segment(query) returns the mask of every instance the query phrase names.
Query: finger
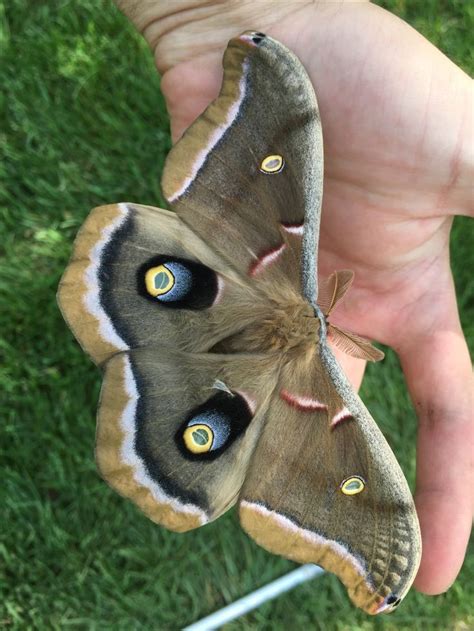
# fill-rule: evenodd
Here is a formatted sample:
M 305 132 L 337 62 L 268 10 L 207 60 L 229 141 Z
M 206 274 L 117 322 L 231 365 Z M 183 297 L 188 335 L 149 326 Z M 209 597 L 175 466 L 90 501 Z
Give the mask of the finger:
M 217 97 L 222 77 L 222 69 L 219 55 L 209 54 L 193 60 L 182 63 L 167 71 L 163 76 L 161 82 L 161 90 L 165 98 L 170 120 L 171 134 L 173 143 L 177 142 L 184 132 L 205 109 L 213 99 Z
M 455 579 L 463 562 L 470 532 L 473 512 L 473 468 L 474 440 L 472 371 L 467 348 L 454 307 L 445 322 L 438 322 L 436 333 L 416 335 L 416 331 L 411 332 L 410 340 L 417 340 L 400 350 L 400 357 L 407 382 L 417 412 L 419 423 L 417 450 L 417 476 L 415 500 L 421 527 L 423 551 L 420 569 L 414 585 L 421 591 L 428 594 L 437 594 L 446 590 Z

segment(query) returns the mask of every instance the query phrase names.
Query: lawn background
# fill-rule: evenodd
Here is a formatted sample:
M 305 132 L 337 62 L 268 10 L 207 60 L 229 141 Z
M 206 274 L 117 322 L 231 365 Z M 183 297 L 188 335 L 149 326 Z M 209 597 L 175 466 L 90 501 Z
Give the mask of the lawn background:
M 167 117 L 151 55 L 139 37 L 110 2 L 87 0 L 46 2 L 11 0 L 0 3 L 0 32 L 2 93 L 0 101 L 2 162 L 0 168 L 0 390 L 3 477 L 0 492 L 0 629 L 177 629 L 285 573 L 294 565 L 260 550 L 242 532 L 233 512 L 199 531 L 177 536 L 156 526 L 107 487 L 97 475 L 93 459 L 95 412 L 101 377 L 68 332 L 55 303 L 56 288 L 76 232 L 91 207 L 113 201 L 132 200 L 155 205 L 163 204 L 158 178 L 170 144 Z M 474 630 L 474 562 L 471 554 L 453 588 L 446 594 L 432 599 L 412 591 L 396 614 L 373 619 L 352 608 L 338 579 L 328 575 L 301 587 L 232 624 L 227 629 L 414 630 Z M 382 367 L 370 368 L 361 394 L 389 440 L 413 486 L 415 454 L 415 420 L 396 357 L 390 352 Z M 472 46 L 474 6 L 470 1 L 387 0 L 382 4 L 410 22 L 470 74 L 474 69 Z M 472 349 L 474 342 L 473 224 L 458 218 L 452 236 L 453 266 L 464 328 Z

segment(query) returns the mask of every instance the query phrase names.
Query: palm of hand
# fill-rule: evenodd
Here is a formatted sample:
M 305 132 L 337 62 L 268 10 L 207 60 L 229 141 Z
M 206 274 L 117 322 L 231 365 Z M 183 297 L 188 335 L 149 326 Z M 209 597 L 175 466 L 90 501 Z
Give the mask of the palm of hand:
M 369 4 L 350 3 L 344 6 L 282 3 L 270 13 L 263 2 L 238 20 L 230 20 L 227 12 L 213 17 L 214 24 L 198 23 L 193 43 L 178 31 L 163 37 L 156 48 L 157 66 L 164 72 L 162 87 L 169 107 L 173 136 L 177 138 L 219 92 L 222 51 L 228 38 L 248 28 L 259 28 L 288 45 L 303 62 L 316 88 L 322 118 L 325 143 L 325 184 L 319 262 L 323 276 L 343 267 L 355 270 L 355 284 L 335 318 L 343 327 L 394 347 L 399 356 L 420 421 L 416 499 L 422 530 L 424 553 L 416 585 L 428 594 L 443 591 L 452 583 L 462 562 L 472 520 L 472 502 L 465 492 L 470 465 L 469 445 L 472 441 L 470 360 L 459 323 L 449 263 L 449 235 L 452 214 L 468 214 L 469 198 L 462 158 L 469 143 L 468 81 L 463 73 L 410 27 L 386 12 Z M 343 365 L 355 384 L 361 381 L 363 366 L 347 357 Z

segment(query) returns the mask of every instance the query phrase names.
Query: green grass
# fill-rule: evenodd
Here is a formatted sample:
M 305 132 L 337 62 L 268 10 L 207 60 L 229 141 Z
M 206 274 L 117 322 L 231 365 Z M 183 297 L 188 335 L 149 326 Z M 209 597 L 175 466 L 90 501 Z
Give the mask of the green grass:
M 1 416 L 3 477 L 0 493 L 0 627 L 7 629 L 176 629 L 212 611 L 289 570 L 293 564 L 263 552 L 243 534 L 233 513 L 198 531 L 176 536 L 152 524 L 99 480 L 93 461 L 95 410 L 101 377 L 73 340 L 56 307 L 55 292 L 75 234 L 90 207 L 122 198 L 160 205 L 159 175 L 169 146 L 168 123 L 153 63 L 145 46 L 109 2 L 57 0 L 53 3 L 12 0 L 0 4 L 0 45 L 3 50 L 0 147 L 5 158 L 0 167 L 0 292 Z M 412 591 L 398 613 L 375 620 L 353 609 L 337 579 L 328 575 L 302 587 L 230 625 L 228 629 L 415 630 L 474 629 L 474 561 L 470 556 L 453 588 L 443 596 L 430 599 Z M 414 478 L 415 420 L 396 358 L 390 352 L 383 370 L 369 371 L 363 395 L 375 417 L 384 418 L 388 400 L 393 417 L 382 426 L 411 482 Z M 474 12 L 469 2 L 391 0 L 383 3 L 411 22 L 467 70 L 474 70 L 467 36 Z M 472 226 L 461 218 L 453 232 L 453 264 L 465 329 L 472 344 L 474 333 Z

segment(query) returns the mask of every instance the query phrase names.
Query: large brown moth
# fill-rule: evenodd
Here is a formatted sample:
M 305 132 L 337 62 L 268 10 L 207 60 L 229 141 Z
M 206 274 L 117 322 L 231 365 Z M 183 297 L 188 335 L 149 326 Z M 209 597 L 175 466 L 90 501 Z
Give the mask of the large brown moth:
M 328 344 L 327 336 L 349 353 L 375 361 L 382 354 L 365 340 L 328 325 L 327 315 L 349 287 L 353 273 L 344 271 L 333 274 L 318 294 L 316 266 L 323 177 L 323 151 L 320 119 L 314 90 L 299 60 L 280 43 L 258 32 L 248 32 L 230 41 L 224 56 L 224 76 L 220 94 L 169 153 L 161 183 L 173 212 L 132 203 L 96 207 L 79 232 L 71 261 L 60 284 L 59 305 L 81 346 L 105 372 L 98 416 L 96 458 L 101 474 L 114 489 L 137 504 L 152 520 L 174 531 L 186 531 L 212 521 L 236 503 L 244 530 L 264 548 L 296 561 L 315 563 L 338 575 L 354 603 L 371 614 L 392 610 L 406 594 L 417 571 L 421 549 L 418 521 L 409 488 L 385 439 L 336 362 Z

